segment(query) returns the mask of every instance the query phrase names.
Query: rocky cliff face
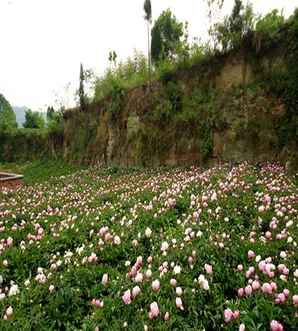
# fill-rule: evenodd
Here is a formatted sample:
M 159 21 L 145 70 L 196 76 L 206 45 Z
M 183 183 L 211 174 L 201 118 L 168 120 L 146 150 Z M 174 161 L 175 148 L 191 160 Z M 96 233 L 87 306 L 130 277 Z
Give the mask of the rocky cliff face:
M 154 166 L 165 165 L 185 165 L 231 161 L 256 161 L 279 160 L 283 162 L 290 161 L 296 163 L 297 141 L 292 141 L 285 146 L 281 145 L 277 128 L 278 120 L 285 114 L 285 107 L 279 99 L 265 92 L 260 83 L 261 78 L 257 69 L 251 61 L 238 54 L 232 54 L 228 56 L 216 58 L 185 71 L 178 71 L 162 82 L 154 82 L 150 89 L 145 85 L 127 92 L 116 109 L 111 110 L 112 99 L 108 99 L 100 104 L 91 105 L 87 113 L 83 114 L 77 110 L 66 112 L 65 119 L 64 153 L 65 159 L 89 162 L 97 162 L 127 166 L 136 165 Z M 278 66 L 282 67 L 283 55 L 279 53 L 259 59 L 263 69 L 262 75 L 267 75 Z M 85 132 L 85 116 L 89 117 L 88 133 Z

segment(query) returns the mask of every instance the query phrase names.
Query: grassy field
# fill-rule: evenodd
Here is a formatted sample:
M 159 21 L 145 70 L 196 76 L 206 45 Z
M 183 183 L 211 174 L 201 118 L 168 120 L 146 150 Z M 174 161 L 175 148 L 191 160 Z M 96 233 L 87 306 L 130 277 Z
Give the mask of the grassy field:
M 57 177 L 67 175 L 79 170 L 83 168 L 82 166 L 71 165 L 62 161 L 54 160 L 36 160 L 38 161 L 19 163 L 0 163 L 0 171 L 21 174 L 24 176 L 24 183 L 30 185 L 46 181 L 52 177 Z
M 0 192 L 0 330 L 242 330 L 298 330 L 298 324 L 298 191 L 295 178 L 285 173 L 283 168 L 273 163 L 258 167 L 244 163 L 231 168 L 223 166 L 206 170 L 194 167 L 187 169 L 145 169 L 93 168 L 84 169 L 59 163 L 37 161 L 32 164 L 16 165 L 2 165 L 1 168 L 25 174 L 27 185 L 16 192 Z

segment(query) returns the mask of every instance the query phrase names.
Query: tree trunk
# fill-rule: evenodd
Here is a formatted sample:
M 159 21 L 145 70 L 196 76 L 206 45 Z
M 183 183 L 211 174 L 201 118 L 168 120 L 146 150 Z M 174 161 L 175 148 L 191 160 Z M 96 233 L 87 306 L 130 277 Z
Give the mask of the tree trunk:
M 150 23 L 148 20 L 147 24 L 148 40 L 148 61 L 149 77 L 149 88 L 151 85 L 151 55 L 150 38 Z

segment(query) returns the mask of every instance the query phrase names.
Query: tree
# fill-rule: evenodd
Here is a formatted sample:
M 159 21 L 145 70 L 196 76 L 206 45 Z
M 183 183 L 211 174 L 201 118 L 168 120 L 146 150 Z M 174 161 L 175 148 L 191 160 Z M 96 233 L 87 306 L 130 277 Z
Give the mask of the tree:
M 256 27 L 255 42 L 257 51 L 259 51 L 263 45 L 269 42 L 274 39 L 278 34 L 279 30 L 283 25 L 285 21 L 285 19 L 282 11 L 279 15 L 278 9 L 274 9 L 274 10 L 267 14 L 263 17 L 259 19 L 256 25 Z
M 33 112 L 32 110 L 28 109 L 25 114 L 25 123 L 23 124 L 24 128 L 37 129 L 43 129 L 45 126 L 45 121 L 41 113 L 37 112 Z
M 167 58 L 173 59 L 177 54 L 178 50 L 181 49 L 181 39 L 184 34 L 184 30 L 183 23 L 180 23 L 172 13 L 170 9 L 167 10 L 162 12 L 162 13 L 156 21 L 153 28 L 151 33 L 152 37 L 151 44 L 151 50 L 152 60 L 156 63 L 163 60 Z
M 111 69 L 112 67 L 112 63 L 116 69 L 117 57 L 117 53 L 114 51 L 110 51 L 109 54 L 109 58 L 108 58 L 111 65 Z
M 53 107 L 51 106 L 50 105 L 47 109 L 46 118 L 47 116 L 47 122 L 51 121 L 55 116 L 55 111 Z
M 17 128 L 16 116 L 11 106 L 4 96 L 1 93 L 0 96 L 0 131 L 4 131 L 13 129 Z
M 254 15 L 252 6 L 249 2 L 245 8 L 243 5 L 242 0 L 235 0 L 234 6 L 232 12 L 230 16 L 226 16 L 223 23 L 218 23 L 214 25 L 210 32 L 213 36 L 216 42 L 215 49 L 219 44 L 224 52 L 232 49 L 236 49 L 240 47 L 243 39 L 254 29 L 256 18 Z
M 145 16 L 144 17 L 147 22 L 148 44 L 148 59 L 149 77 L 149 83 L 151 80 L 151 57 L 150 38 L 150 27 L 152 20 L 152 10 L 151 1 L 149 0 L 145 0 L 144 5 Z
M 86 98 L 84 88 L 85 73 L 84 72 L 83 65 L 81 62 L 80 67 L 80 76 L 79 93 L 79 98 L 80 110 L 83 112 L 87 111 L 86 110 Z

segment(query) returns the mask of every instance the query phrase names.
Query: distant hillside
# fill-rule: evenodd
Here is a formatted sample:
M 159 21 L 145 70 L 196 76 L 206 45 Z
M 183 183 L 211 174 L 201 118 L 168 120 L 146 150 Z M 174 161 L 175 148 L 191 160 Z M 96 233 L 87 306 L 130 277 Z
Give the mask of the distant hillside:
M 22 126 L 25 121 L 25 115 L 26 111 L 28 108 L 24 106 L 23 107 L 13 106 L 13 109 L 16 115 L 16 119 L 18 124 L 18 126 Z M 41 112 L 42 115 L 45 121 L 46 121 L 46 114 L 45 112 Z
M 13 106 L 13 109 L 16 115 L 16 119 L 19 126 L 23 125 L 23 124 L 25 121 L 25 113 L 27 109 L 26 107 L 19 107 L 15 106 L 14 108 Z

